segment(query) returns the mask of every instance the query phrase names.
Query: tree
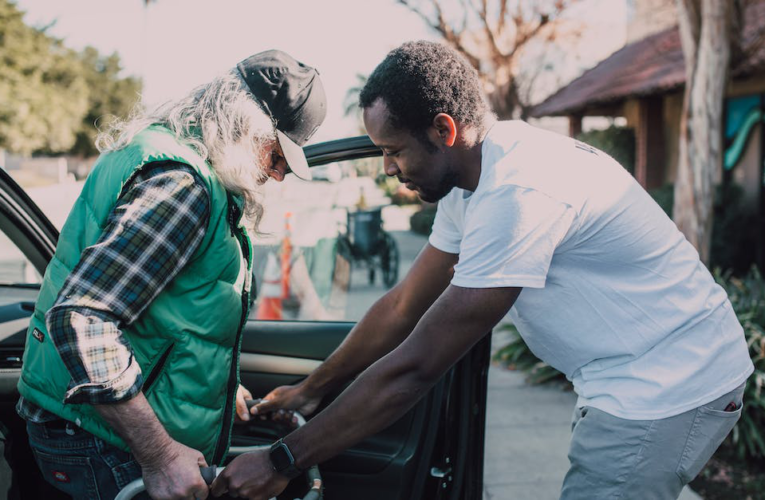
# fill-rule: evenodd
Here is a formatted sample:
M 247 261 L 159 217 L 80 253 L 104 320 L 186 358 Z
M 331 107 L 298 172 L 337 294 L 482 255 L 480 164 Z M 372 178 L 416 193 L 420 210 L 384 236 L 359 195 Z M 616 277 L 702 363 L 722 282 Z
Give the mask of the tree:
M 498 0 L 490 2 L 486 0 L 397 0 L 417 14 L 451 46 L 462 54 L 479 73 L 491 106 L 500 119 L 526 118 L 530 105 L 528 91 L 539 73 L 549 67 L 549 63 L 538 60 L 522 69 L 521 60 L 529 49 L 540 44 L 553 44 L 562 37 L 578 37 L 578 28 L 574 27 L 561 15 L 579 0 Z
M 62 151 L 74 144 L 74 132 L 87 108 L 87 90 L 80 66 L 73 52 L 45 33 L 44 29 L 35 29 L 23 24 L 23 13 L 9 0 L 0 0 L 0 146 L 14 152 L 27 154 L 39 150 Z
M 94 48 L 87 48 L 79 53 L 65 47 L 62 41 L 47 34 L 47 27 L 37 28 L 26 25 L 23 20 L 24 13 L 10 0 L 0 0 L 0 147 L 15 153 L 25 154 L 38 153 L 52 154 L 73 153 L 85 156 L 94 154 L 95 121 L 106 114 L 125 115 L 139 96 L 140 82 L 132 78 L 120 78 L 120 58 L 115 54 L 103 58 Z
M 139 99 L 142 86 L 139 79 L 132 77 L 121 78 L 119 75 L 122 69 L 119 56 L 115 53 L 108 56 L 102 56 L 94 47 L 87 47 L 79 54 L 79 58 L 82 63 L 83 73 L 88 89 L 88 108 L 76 133 L 76 140 L 69 152 L 73 154 L 86 157 L 98 154 L 94 144 L 97 133 L 97 128 L 105 125 L 113 117 L 126 117 Z
M 714 188 L 722 163 L 722 147 L 723 105 L 732 57 L 741 57 L 740 37 L 742 22 L 743 0 L 676 0 L 679 27 L 686 68 L 686 80 L 680 129 L 679 154 L 673 213 L 675 222 L 686 237 L 697 249 L 703 262 L 709 264 L 713 216 Z

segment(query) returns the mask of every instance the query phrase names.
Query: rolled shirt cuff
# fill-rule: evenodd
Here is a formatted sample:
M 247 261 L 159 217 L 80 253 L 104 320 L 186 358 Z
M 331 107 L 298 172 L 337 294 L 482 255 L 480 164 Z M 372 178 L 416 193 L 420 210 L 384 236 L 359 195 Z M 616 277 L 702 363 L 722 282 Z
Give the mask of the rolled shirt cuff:
M 88 382 L 77 384 L 72 380 L 64 397 L 64 404 L 90 404 L 94 405 L 115 403 L 130 399 L 140 392 L 143 384 L 143 377 L 138 363 L 133 358 L 127 368 L 115 378 L 105 382 Z

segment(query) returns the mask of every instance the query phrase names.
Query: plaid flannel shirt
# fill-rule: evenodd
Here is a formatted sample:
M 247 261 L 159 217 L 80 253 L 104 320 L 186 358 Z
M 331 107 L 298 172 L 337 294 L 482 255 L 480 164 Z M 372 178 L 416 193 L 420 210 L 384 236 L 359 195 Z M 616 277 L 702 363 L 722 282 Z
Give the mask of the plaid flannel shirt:
M 141 390 L 143 379 L 130 345 L 120 328 L 134 322 L 152 301 L 185 265 L 198 247 L 205 234 L 210 207 L 209 193 L 195 172 L 186 165 L 174 162 L 161 162 L 144 167 L 124 189 L 117 204 L 109 215 L 105 229 L 97 242 L 83 251 L 80 261 L 66 280 L 53 307 L 45 314 L 48 332 L 72 377 L 64 400 L 68 403 L 104 404 L 129 399 Z M 17 405 L 17 413 L 26 420 L 39 423 L 61 418 L 22 398 Z

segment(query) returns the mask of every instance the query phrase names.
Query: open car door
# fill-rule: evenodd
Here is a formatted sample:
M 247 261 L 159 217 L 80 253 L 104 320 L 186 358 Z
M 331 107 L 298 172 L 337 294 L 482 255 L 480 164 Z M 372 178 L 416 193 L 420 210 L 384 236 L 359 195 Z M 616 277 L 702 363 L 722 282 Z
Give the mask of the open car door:
M 484 411 L 486 403 L 486 377 L 489 364 L 489 335 L 467 355 L 408 413 L 388 428 L 370 437 L 320 466 L 328 499 L 408 500 L 425 499 L 482 499 L 483 452 L 484 448 Z M 302 379 L 332 352 L 350 330 L 354 323 L 333 322 L 249 321 L 244 336 L 240 367 L 243 384 L 255 394 L 263 395 L 278 385 L 292 384 Z M 270 445 L 286 431 L 266 422 L 254 418 L 247 425 L 235 426 L 232 446 Z M 321 411 L 334 397 L 329 397 L 317 411 Z M 300 485 L 293 492 L 300 493 Z
M 411 410 L 397 422 L 320 466 L 329 499 L 409 500 L 422 499 L 482 499 L 484 432 L 487 376 L 490 352 L 488 334 Z M 354 321 L 298 321 L 287 319 L 280 321 L 257 320 L 258 302 L 244 333 L 240 366 L 242 383 L 258 398 L 277 386 L 296 383 L 307 375 L 339 345 L 354 325 Z M 331 259 L 323 263 L 325 268 L 334 268 L 332 280 L 335 286 L 347 286 L 346 317 L 341 309 L 335 316 L 344 319 L 358 319 L 367 309 L 355 300 L 355 294 L 370 295 L 374 288 L 381 297 L 386 287 L 365 284 L 367 276 L 374 282 L 374 268 L 382 262 L 383 279 L 386 274 L 385 259 L 391 252 L 383 251 L 383 260 L 369 259 L 374 249 L 363 252 L 355 248 L 344 249 L 343 245 L 362 244 L 347 236 L 353 229 L 347 226 L 345 239 L 340 235 Z M 324 165 L 336 162 L 345 169 L 381 171 L 380 150 L 365 136 L 313 145 L 305 148 L 310 166 Z M 258 420 L 234 429 L 233 446 L 271 445 L 285 431 Z M 350 283 L 336 283 L 343 278 L 337 268 L 344 256 L 352 268 L 362 268 L 350 273 Z M 291 229 L 293 234 L 300 233 L 295 205 L 285 207 L 292 212 Z M 359 196 L 356 183 L 348 182 L 352 200 Z M 264 272 L 255 275 L 256 284 L 268 281 Z M 333 395 L 324 400 L 318 411 L 331 402 Z M 314 255 L 312 260 L 315 271 L 319 257 Z M 324 302 L 338 302 L 336 295 Z M 341 192 L 335 199 L 348 194 Z M 383 237 L 377 243 L 384 245 Z
M 482 499 L 484 431 L 490 335 L 486 335 L 419 403 L 397 422 L 320 466 L 328 499 Z M 29 450 L 23 421 L 16 416 L 14 408 L 18 395 L 16 385 L 20 371 L 28 323 L 46 266 L 53 254 L 59 233 L 18 185 L 0 168 L 0 422 L 13 443 L 9 454 L 13 472 L 0 463 L 0 498 L 36 499 L 58 497 L 40 477 Z M 321 320 L 285 317 L 281 321 L 257 319 L 260 298 L 256 299 L 243 334 L 240 367 L 242 383 L 258 398 L 277 386 L 296 383 L 308 374 L 339 345 L 354 325 L 354 317 L 324 315 Z M 315 246 L 309 270 L 316 289 L 326 302 L 338 299 L 331 291 L 337 288 L 335 264 L 344 260 L 351 269 L 360 257 L 336 234 Z M 376 161 L 381 153 L 366 136 L 309 146 L 305 150 L 312 166 L 325 165 L 336 162 L 348 168 L 348 161 Z M 249 423 L 235 426 L 232 446 L 269 445 L 286 431 L 269 422 L 255 419 Z M 269 247 L 265 245 L 255 252 L 255 282 L 262 293 Z M 284 499 L 306 490 L 297 478 Z M 346 281 L 347 297 L 355 297 L 355 285 L 348 290 Z M 287 196 L 280 196 L 287 208 L 293 201 Z M 300 225 L 294 219 L 293 234 L 297 235 Z M 357 275 L 345 267 L 345 277 Z M 369 295 L 369 286 L 357 295 Z M 331 395 L 322 404 L 327 405 L 336 395 Z M 366 277 L 367 268 L 360 268 L 361 275 Z M 267 202 L 267 212 L 274 208 Z M 332 264 L 326 265 L 327 254 Z
M 43 480 L 34 462 L 28 445 L 25 422 L 16 415 L 15 406 L 19 396 L 16 387 L 20 372 L 29 318 L 32 314 L 45 269 L 55 250 L 58 232 L 26 194 L 10 177 L 5 170 L 0 169 L 0 429 L 2 452 L 0 456 L 0 500 L 8 498 L 60 498 L 59 494 Z

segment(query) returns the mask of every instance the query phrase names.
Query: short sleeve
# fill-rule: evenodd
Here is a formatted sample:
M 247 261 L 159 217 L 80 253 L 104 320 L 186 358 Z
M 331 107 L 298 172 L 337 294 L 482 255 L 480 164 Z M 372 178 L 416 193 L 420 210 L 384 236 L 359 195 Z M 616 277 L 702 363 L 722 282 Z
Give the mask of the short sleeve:
M 574 209 L 536 190 L 513 186 L 504 186 L 484 194 L 467 213 L 464 234 L 460 250 L 460 259 L 451 284 L 468 288 L 514 287 L 543 288 L 554 252 L 571 228 L 575 215 Z
M 459 227 L 455 219 L 455 207 L 451 203 L 452 197 L 451 195 L 439 201 L 436 214 L 429 239 L 429 243 L 437 249 L 447 253 L 458 254 L 460 250 L 460 245 L 462 238 L 462 228 Z

